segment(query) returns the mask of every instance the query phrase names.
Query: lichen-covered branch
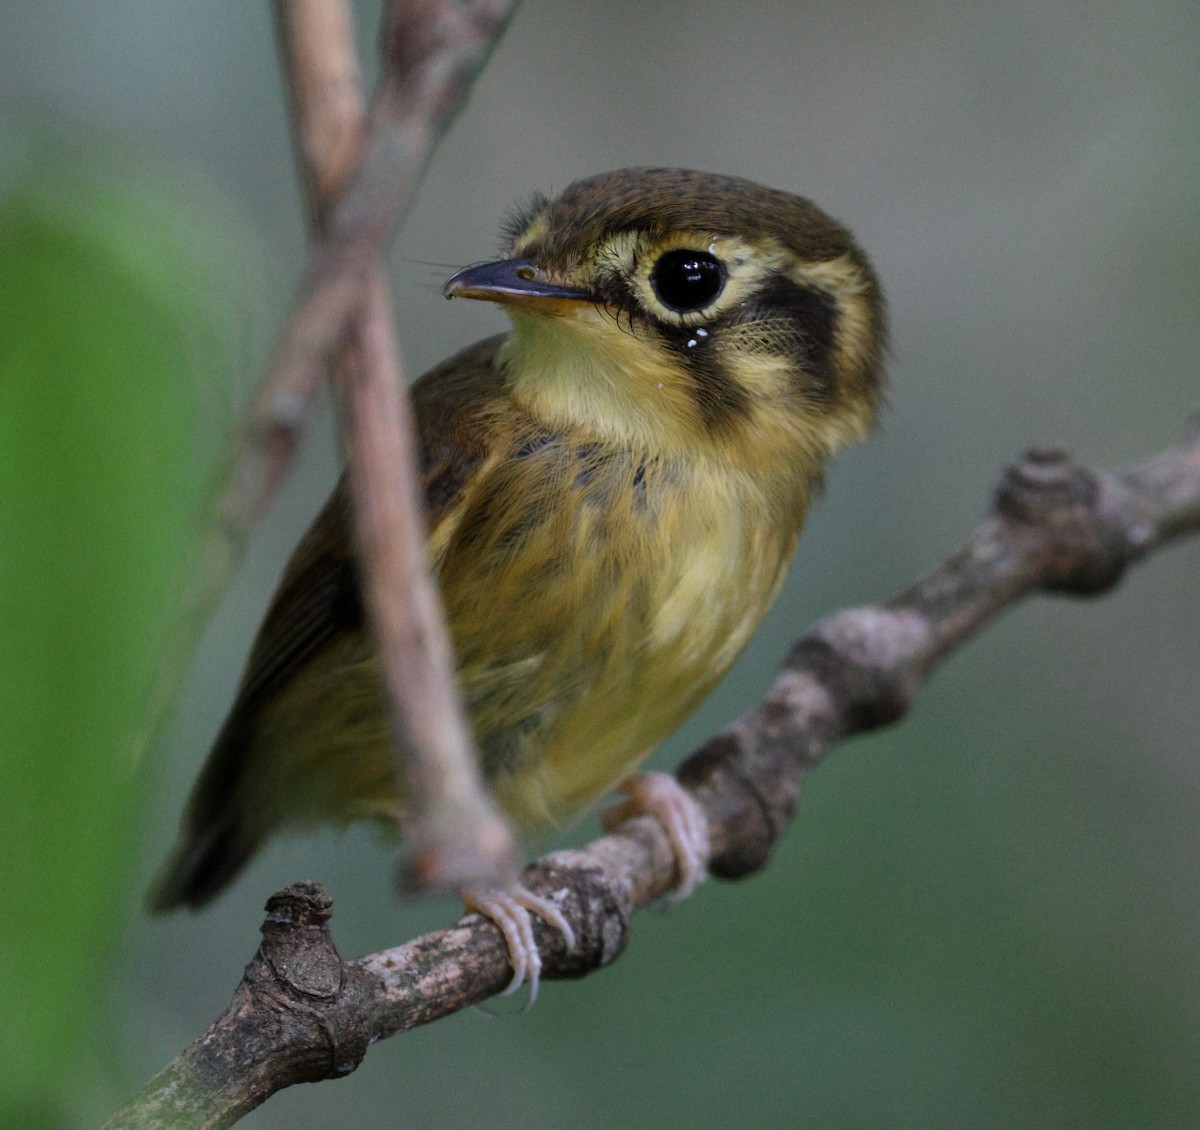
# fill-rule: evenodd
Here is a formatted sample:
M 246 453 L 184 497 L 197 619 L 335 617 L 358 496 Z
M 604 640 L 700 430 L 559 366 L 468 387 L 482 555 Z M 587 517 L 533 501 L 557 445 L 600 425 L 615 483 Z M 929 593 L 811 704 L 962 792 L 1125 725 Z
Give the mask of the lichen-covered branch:
M 807 771 L 839 740 L 901 719 L 933 666 L 1002 612 L 1035 591 L 1094 596 L 1115 586 L 1130 566 L 1174 539 L 1200 531 L 1200 420 L 1182 444 L 1124 473 L 1092 473 L 1055 451 L 1035 451 L 1009 470 L 997 490 L 991 513 L 960 550 L 895 599 L 833 614 L 796 641 L 765 700 L 690 756 L 677 773 L 706 809 L 713 838 L 712 874 L 738 878 L 764 867 L 794 813 L 800 785 Z M 332 901 L 316 884 L 297 884 L 271 898 L 260 947 L 227 1012 L 105 1127 L 227 1127 L 283 1086 L 342 1075 L 357 1067 L 370 1043 L 453 1013 L 501 991 L 510 978 L 506 948 L 496 927 L 475 915 L 405 945 L 346 963 L 337 955 L 327 928 Z M 553 853 L 528 868 L 522 882 L 539 893 L 553 896 L 574 928 L 577 944 L 567 951 L 560 934 L 537 923 L 544 978 L 575 978 L 613 962 L 624 947 L 633 913 L 669 891 L 675 882 L 673 853 L 656 821 L 641 816 L 579 850 Z

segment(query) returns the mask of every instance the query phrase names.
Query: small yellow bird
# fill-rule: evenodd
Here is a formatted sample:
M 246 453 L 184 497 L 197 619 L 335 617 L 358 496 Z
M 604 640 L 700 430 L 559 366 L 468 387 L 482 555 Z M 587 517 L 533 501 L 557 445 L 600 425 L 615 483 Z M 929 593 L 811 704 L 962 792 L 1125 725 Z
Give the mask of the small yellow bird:
M 476 343 L 425 375 L 413 388 L 429 527 L 429 558 L 442 590 L 462 689 L 490 788 L 525 827 L 554 826 L 613 787 L 705 697 L 746 644 L 779 588 L 828 457 L 871 427 L 880 401 L 885 331 L 882 296 L 872 267 L 850 234 L 806 199 L 736 178 L 678 169 L 626 169 L 576 181 L 555 199 L 537 198 L 508 224 L 504 259 L 456 273 L 443 293 L 500 303 L 512 318 L 511 332 Z M 150 896 L 154 910 L 202 905 L 217 893 L 277 828 L 367 817 L 402 819 L 405 794 L 394 778 L 380 672 L 361 603 L 348 492 L 343 479 L 295 551 L 252 649 L 234 706 L 194 789 L 177 847 Z

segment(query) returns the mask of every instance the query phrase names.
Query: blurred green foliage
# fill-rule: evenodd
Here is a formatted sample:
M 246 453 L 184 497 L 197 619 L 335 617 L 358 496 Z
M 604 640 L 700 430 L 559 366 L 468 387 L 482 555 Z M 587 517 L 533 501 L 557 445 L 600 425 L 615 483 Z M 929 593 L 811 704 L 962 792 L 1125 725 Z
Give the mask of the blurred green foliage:
M 0 976 L 8 1019 L 0 1028 L 0 1122 L 29 1127 L 60 1124 L 93 1050 L 118 922 L 127 910 L 127 875 L 140 824 L 148 705 L 179 618 L 200 508 L 219 429 L 203 429 L 201 384 L 221 365 L 228 286 L 219 259 L 224 240 L 217 208 L 175 171 L 139 161 L 89 172 L 82 152 L 57 151 L 52 159 L 27 159 L 24 172 L 0 192 L 0 698 L 0 744 L 6 810 L 0 829 L 7 920 L 0 934 Z M 20 136 L 4 134 L 6 156 L 26 156 Z

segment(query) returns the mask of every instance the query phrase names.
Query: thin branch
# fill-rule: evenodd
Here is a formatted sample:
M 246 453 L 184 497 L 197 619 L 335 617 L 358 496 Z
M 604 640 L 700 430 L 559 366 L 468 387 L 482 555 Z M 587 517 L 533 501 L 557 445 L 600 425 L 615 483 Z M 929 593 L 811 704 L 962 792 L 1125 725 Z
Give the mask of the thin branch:
M 343 406 L 363 586 L 388 694 L 397 776 L 407 784 L 404 882 L 424 890 L 484 882 L 505 883 L 515 878 L 516 837 L 485 788 L 467 721 L 455 690 L 452 650 L 438 591 L 428 573 L 412 414 L 407 397 L 388 284 L 378 257 L 393 215 L 406 197 L 393 185 L 374 185 L 379 178 L 414 184 L 437 135 L 454 108 L 446 99 L 462 91 L 441 74 L 459 72 L 471 47 L 478 53 L 480 29 L 444 0 L 412 0 L 389 7 L 383 23 L 385 74 L 368 130 L 350 16 L 345 0 L 277 0 L 276 17 L 298 156 L 314 226 L 335 251 L 338 231 L 350 231 L 356 269 L 339 283 L 321 277 L 309 302 L 323 302 L 327 284 L 346 296 L 350 319 L 326 345 Z M 325 273 L 348 261 L 343 250 L 317 265 Z M 285 368 L 277 373 L 286 399 L 296 372 Z M 329 321 L 329 310 L 320 310 L 322 327 Z
M 410 205 L 429 159 L 505 27 L 516 0 L 409 0 L 392 4 L 384 19 L 384 71 L 373 105 L 361 158 L 344 194 L 328 212 L 327 222 L 314 246 L 251 415 L 245 442 L 219 506 L 229 530 L 243 533 L 256 522 L 291 466 L 316 388 L 330 367 L 350 324 L 376 258 Z M 306 143 L 301 146 L 306 158 L 326 151 Z M 336 84 L 346 72 L 330 66 Z M 281 13 L 292 12 L 292 5 L 281 0 Z M 313 81 L 320 81 L 321 73 L 308 72 Z M 284 35 L 285 50 L 292 40 Z
M 901 719 L 932 667 L 1003 611 L 1036 591 L 1092 596 L 1111 590 L 1130 566 L 1176 538 L 1200 532 L 1200 419 L 1183 444 L 1123 474 L 1097 474 L 1078 467 L 1060 452 L 1035 451 L 1005 473 L 988 518 L 958 552 L 890 602 L 835 613 L 796 641 L 766 700 L 688 757 L 677 774 L 706 809 L 713 838 L 712 874 L 740 878 L 764 866 L 793 815 L 801 780 L 835 742 Z M 344 963 L 328 934 L 331 900 L 317 884 L 297 884 L 271 897 L 261 946 L 226 1013 L 106 1124 L 107 1128 L 228 1126 L 283 1086 L 345 1075 L 357 1066 L 371 1043 L 476 1004 L 502 989 L 510 978 L 506 948 L 496 927 L 475 915 L 400 947 Z M 568 952 L 558 931 L 535 925 L 545 978 L 574 978 L 611 963 L 624 948 L 633 912 L 665 894 L 675 882 L 673 853 L 659 824 L 641 816 L 580 850 L 555 853 L 528 867 L 521 882 L 556 901 L 576 932 L 576 945 Z
M 404 826 L 406 863 L 401 876 L 409 887 L 446 889 L 481 882 L 508 884 L 516 878 L 516 837 L 485 787 L 467 720 L 455 688 L 453 653 L 439 593 L 426 565 L 426 531 L 419 494 L 414 443 L 415 426 L 400 367 L 387 282 L 380 265 L 373 274 L 351 337 L 353 344 L 338 383 L 346 409 L 350 480 L 355 501 L 355 524 L 364 590 L 390 702 L 398 778 L 406 782 L 409 813 Z
M 281 63 L 284 68 L 299 171 L 306 190 L 312 229 L 322 231 L 335 204 L 342 196 L 360 162 L 367 127 L 366 108 L 350 6 L 346 0 L 275 0 L 274 11 Z

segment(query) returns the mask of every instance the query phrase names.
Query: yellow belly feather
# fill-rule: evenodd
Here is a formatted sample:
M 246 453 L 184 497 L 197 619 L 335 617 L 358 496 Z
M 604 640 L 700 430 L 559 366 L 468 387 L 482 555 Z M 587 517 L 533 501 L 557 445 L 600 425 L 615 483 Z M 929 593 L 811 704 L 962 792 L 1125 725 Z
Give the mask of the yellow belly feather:
M 459 677 L 491 787 L 516 820 L 529 827 L 554 826 L 607 791 L 683 720 L 722 677 L 756 628 L 782 581 L 803 516 L 799 504 L 792 523 L 782 528 L 755 480 L 725 468 L 604 460 L 588 445 L 565 446 L 559 457 L 500 460 L 445 529 L 436 530 L 436 561 L 459 666 Z M 289 795 L 289 810 L 272 814 L 271 823 L 324 820 L 335 810 L 345 818 L 403 815 L 403 795 L 395 784 L 375 656 L 362 636 L 348 638 L 302 674 L 272 706 L 259 732 L 288 755 L 256 759 L 290 778 L 289 782 L 263 780 L 256 791 L 268 807 L 275 796 Z M 302 780 L 307 802 L 296 804 L 296 779 Z

